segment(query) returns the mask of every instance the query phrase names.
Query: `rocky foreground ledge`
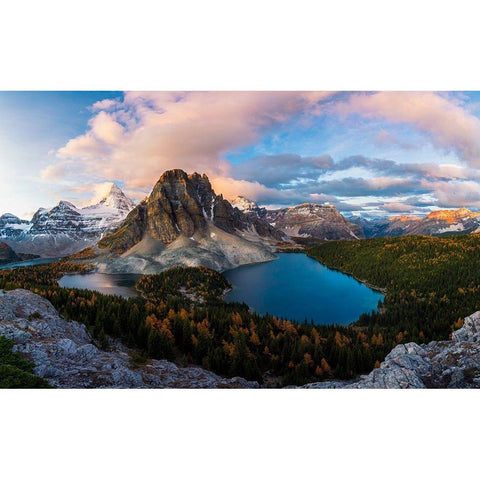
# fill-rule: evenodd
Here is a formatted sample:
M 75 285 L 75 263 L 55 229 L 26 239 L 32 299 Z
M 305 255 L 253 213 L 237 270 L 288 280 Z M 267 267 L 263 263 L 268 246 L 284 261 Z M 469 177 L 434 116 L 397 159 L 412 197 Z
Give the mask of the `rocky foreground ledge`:
M 448 341 L 433 341 L 428 344 L 419 345 L 413 342 L 396 346 L 386 357 L 383 363 L 369 374 L 354 382 L 346 382 L 336 381 L 307 384 L 302 388 L 430 388 L 480 388 L 480 311 L 465 318 L 463 327 L 452 333 L 452 339 Z
M 93 344 L 92 339 L 84 325 L 74 321 L 67 321 L 60 316 L 51 303 L 30 291 L 19 289 L 6 292 L 0 290 L 0 336 L 4 336 L 14 341 L 14 350 L 20 353 L 35 364 L 34 374 L 45 379 L 53 386 L 60 388 L 258 388 L 259 384 L 237 377 L 228 380 L 198 367 L 189 367 L 181 368 L 166 360 L 149 360 L 147 364 L 136 368 L 131 365 L 130 354 L 133 352 L 117 342 L 111 352 L 102 351 Z

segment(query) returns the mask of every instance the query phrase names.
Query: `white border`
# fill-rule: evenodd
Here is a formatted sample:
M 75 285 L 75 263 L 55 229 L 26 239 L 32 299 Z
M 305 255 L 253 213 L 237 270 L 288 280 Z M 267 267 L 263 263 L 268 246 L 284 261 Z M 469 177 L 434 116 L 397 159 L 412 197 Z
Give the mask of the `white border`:
M 45 0 L 7 3 L 1 6 L 0 25 L 1 64 L 0 89 L 44 89 L 257 90 L 414 90 L 480 89 L 478 59 L 478 17 L 475 3 L 461 0 L 456 2 L 406 0 L 400 3 L 368 0 L 327 2 L 311 1 L 192 1 L 160 2 L 92 1 L 72 2 Z M 479 430 L 478 395 L 468 391 L 391 392 L 377 391 L 128 391 L 32 391 L 0 392 L 1 418 L 0 452 L 2 474 L 7 478 L 63 479 L 160 477 L 169 478 L 304 478 L 315 476 L 384 479 L 468 477 L 476 469 L 477 443 L 472 434 Z

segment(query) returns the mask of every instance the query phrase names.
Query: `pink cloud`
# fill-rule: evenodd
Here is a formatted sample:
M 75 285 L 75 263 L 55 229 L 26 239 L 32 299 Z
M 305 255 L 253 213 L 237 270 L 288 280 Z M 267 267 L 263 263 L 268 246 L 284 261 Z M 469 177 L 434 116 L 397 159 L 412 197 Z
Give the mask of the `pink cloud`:
M 261 183 L 243 180 L 238 180 L 227 177 L 216 177 L 211 179 L 212 186 L 217 194 L 222 194 L 226 199 L 231 200 L 238 196 L 243 196 L 255 201 L 262 202 L 267 199 L 270 201 L 276 201 L 283 203 L 290 201 L 295 202 L 298 196 L 297 192 L 290 190 L 280 190 L 267 187 Z
M 480 208 L 480 194 L 479 183 L 472 181 L 456 181 L 449 182 L 443 181 L 434 183 L 434 194 L 438 201 L 439 206 L 457 208 L 461 207 Z
M 360 93 L 350 95 L 347 100 L 333 105 L 330 110 L 343 117 L 356 114 L 368 118 L 380 118 L 393 123 L 411 124 L 417 129 L 427 135 L 435 146 L 447 151 L 455 151 L 460 158 L 476 166 L 480 166 L 480 120 L 462 107 L 457 99 L 431 92 L 381 92 L 372 94 Z
M 332 95 L 327 92 L 126 92 L 123 102 L 116 102 L 114 111 L 101 111 L 91 118 L 88 129 L 84 134 L 72 139 L 58 151 L 58 158 L 73 161 L 77 168 L 71 166 L 70 170 L 61 170 L 65 175 L 81 171 L 87 177 L 124 181 L 127 189 L 148 190 L 165 170 L 175 168 L 206 173 L 213 177 L 229 177 L 232 165 L 222 157 L 227 151 L 254 143 L 261 133 L 297 114 L 319 114 L 318 103 Z M 104 107 L 111 110 L 113 103 L 103 101 L 95 103 L 95 110 Z M 45 175 L 50 175 L 56 168 L 48 166 Z
M 396 213 L 405 212 L 410 212 L 416 209 L 416 207 L 412 205 L 406 203 L 400 202 L 386 202 L 388 203 L 381 204 L 380 207 L 388 212 Z

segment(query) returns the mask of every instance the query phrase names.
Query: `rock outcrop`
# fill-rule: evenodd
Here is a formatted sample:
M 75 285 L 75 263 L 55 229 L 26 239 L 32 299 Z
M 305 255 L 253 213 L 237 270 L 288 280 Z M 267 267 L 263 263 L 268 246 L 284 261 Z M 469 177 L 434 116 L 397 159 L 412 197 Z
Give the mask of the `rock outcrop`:
M 353 382 L 321 382 L 305 385 L 304 388 L 381 388 L 385 389 L 400 388 L 480 388 L 480 312 L 477 312 L 465 318 L 463 327 L 452 333 L 452 339 L 447 341 L 436 341 L 421 345 L 412 342 L 398 345 L 390 352 L 380 366 L 369 374 Z
M 171 362 L 164 360 L 150 360 L 147 364 L 136 368 L 132 366 L 130 357 L 131 351 L 118 342 L 113 345 L 112 351 L 106 352 L 95 346 L 84 325 L 74 321 L 67 321 L 60 316 L 50 302 L 29 291 L 20 289 L 6 292 L 0 290 L 0 336 L 4 336 L 14 341 L 14 349 L 36 365 L 32 373 L 45 379 L 53 386 L 60 388 L 257 388 L 259 384 L 238 377 L 226 379 L 198 367 L 189 367 L 181 368 Z
M 177 169 L 165 172 L 155 185 L 150 195 L 131 211 L 121 226 L 101 240 L 98 245 L 103 256 L 99 261 L 104 271 L 117 271 L 147 273 L 152 273 L 174 265 L 201 265 L 220 270 L 231 268 L 244 264 L 275 259 L 272 247 L 276 242 L 284 239 L 285 235 L 260 218 L 251 218 L 230 204 L 222 195 L 217 195 L 212 188 L 207 176 L 196 173 L 188 175 L 184 171 Z

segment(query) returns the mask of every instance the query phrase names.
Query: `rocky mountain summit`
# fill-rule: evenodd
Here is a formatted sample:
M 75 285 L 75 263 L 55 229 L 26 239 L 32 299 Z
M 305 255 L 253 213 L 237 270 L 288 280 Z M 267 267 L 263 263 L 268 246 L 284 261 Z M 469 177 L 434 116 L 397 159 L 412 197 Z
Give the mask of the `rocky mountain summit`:
M 258 388 L 258 384 L 238 377 L 226 379 L 198 367 L 189 367 L 181 368 L 166 360 L 150 360 L 144 365 L 136 367 L 132 366 L 131 351 L 119 343 L 113 345 L 112 351 L 107 352 L 99 349 L 93 342 L 84 325 L 74 321 L 67 321 L 60 316 L 50 302 L 29 291 L 20 289 L 6 292 L 0 290 L 0 335 L 8 338 L 14 341 L 14 349 L 36 365 L 32 373 L 45 379 L 53 386 L 60 388 Z
M 419 345 L 413 342 L 396 346 L 387 356 L 380 366 L 369 374 L 354 382 L 328 381 L 305 385 L 304 388 L 447 388 L 480 388 L 480 311 L 464 319 L 464 326 L 453 333 L 450 341 L 434 341 L 427 344 Z
M 62 256 L 77 252 L 88 246 L 94 245 L 106 232 L 110 231 L 120 223 L 134 207 L 133 202 L 113 183 L 108 193 L 96 204 L 82 208 L 78 208 L 70 202 L 61 201 L 51 209 L 40 208 L 33 216 L 31 221 L 27 222 L 9 214 L 0 217 L 0 239 L 18 251 L 23 251 L 47 257 Z
M 225 200 L 222 195 L 216 195 L 207 176 L 196 173 L 188 175 L 184 171 L 176 169 L 165 172 L 155 185 L 150 195 L 132 210 L 120 227 L 97 243 L 103 257 L 99 259 L 100 267 L 106 271 L 114 271 L 152 273 L 174 265 L 205 266 L 219 270 L 230 268 L 243 264 L 269 260 L 275 258 L 272 247 L 275 243 L 284 239 L 285 235 L 260 218 L 251 218 Z

